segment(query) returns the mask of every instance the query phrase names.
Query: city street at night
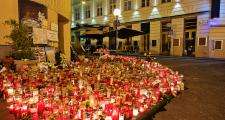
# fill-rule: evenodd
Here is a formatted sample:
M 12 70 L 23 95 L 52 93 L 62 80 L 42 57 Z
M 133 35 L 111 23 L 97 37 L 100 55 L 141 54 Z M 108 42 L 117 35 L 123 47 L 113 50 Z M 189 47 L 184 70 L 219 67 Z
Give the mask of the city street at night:
M 183 58 L 162 58 L 158 60 L 163 64 L 171 67 L 172 69 L 180 71 L 185 77 L 185 85 L 187 89 L 175 98 L 165 107 L 164 111 L 162 111 L 155 116 L 155 120 L 220 120 L 224 119 L 225 115 L 225 88 L 224 90 L 225 82 L 225 60 L 205 59 Z
M 0 0 L 0 120 L 225 120 L 225 4 L 225 0 Z

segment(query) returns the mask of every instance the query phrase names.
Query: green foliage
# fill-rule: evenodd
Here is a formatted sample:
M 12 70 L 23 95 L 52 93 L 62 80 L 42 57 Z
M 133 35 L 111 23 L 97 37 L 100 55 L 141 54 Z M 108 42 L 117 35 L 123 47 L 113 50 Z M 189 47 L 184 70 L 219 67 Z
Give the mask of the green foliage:
M 33 43 L 32 37 L 29 33 L 29 27 L 28 27 L 22 23 L 17 23 L 17 21 L 15 20 L 9 20 L 5 21 L 5 24 L 9 25 L 12 29 L 11 33 L 7 36 L 5 37 L 11 38 L 12 42 L 13 41 L 12 45 L 13 49 L 12 55 L 14 58 L 19 60 L 24 59 L 33 59 L 34 57 L 34 53 L 32 49 Z

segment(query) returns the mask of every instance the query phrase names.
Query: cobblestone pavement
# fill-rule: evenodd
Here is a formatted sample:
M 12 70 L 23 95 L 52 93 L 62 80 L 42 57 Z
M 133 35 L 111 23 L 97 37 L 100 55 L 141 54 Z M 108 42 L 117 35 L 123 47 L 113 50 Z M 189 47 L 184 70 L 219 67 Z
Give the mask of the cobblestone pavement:
M 225 61 L 208 59 L 181 58 L 166 58 L 160 59 L 159 57 L 158 61 L 163 64 L 173 69 L 178 71 L 185 76 L 184 78 L 187 89 L 180 94 L 180 95 L 173 99 L 170 103 L 166 105 L 164 110 L 156 114 L 154 120 L 225 120 Z

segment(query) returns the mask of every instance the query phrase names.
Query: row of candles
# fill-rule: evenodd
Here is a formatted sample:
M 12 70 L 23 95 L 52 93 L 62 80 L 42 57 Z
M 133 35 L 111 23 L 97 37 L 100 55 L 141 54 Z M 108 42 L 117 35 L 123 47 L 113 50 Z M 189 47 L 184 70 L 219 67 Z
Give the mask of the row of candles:
M 0 74 L 0 80 L 1 78 L 5 98 L 9 105 L 9 110 L 17 119 L 28 117 L 34 120 L 38 120 L 42 119 L 47 120 L 51 119 L 58 120 L 100 120 L 98 119 L 107 120 L 115 120 L 134 119 L 139 117 L 150 110 L 153 106 L 157 104 L 162 100 L 164 95 L 175 95 L 182 90 L 184 86 L 182 81 L 183 77 L 170 69 L 155 62 L 150 62 L 133 57 L 115 56 L 109 55 L 105 55 L 98 58 L 86 59 L 70 64 L 67 68 L 61 69 L 53 68 L 33 70 L 28 69 L 28 70 L 21 73 L 13 73 L 7 72 Z

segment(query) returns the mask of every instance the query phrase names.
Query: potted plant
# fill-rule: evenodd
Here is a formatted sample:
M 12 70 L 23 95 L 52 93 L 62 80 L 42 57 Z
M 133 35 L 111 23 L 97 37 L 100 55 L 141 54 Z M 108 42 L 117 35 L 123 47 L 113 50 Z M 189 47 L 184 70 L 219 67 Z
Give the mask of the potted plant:
M 34 58 L 34 51 L 32 50 L 33 44 L 32 35 L 30 33 L 30 29 L 25 24 L 21 23 L 19 23 L 15 20 L 8 20 L 4 23 L 10 26 L 12 30 L 10 34 L 7 36 L 5 36 L 9 38 L 13 41 L 12 44 L 13 51 L 12 52 L 12 56 L 15 60 L 15 64 L 17 65 L 17 67 L 22 65 L 20 64 L 32 64 L 30 63 Z M 27 62 L 28 61 L 30 62 Z

